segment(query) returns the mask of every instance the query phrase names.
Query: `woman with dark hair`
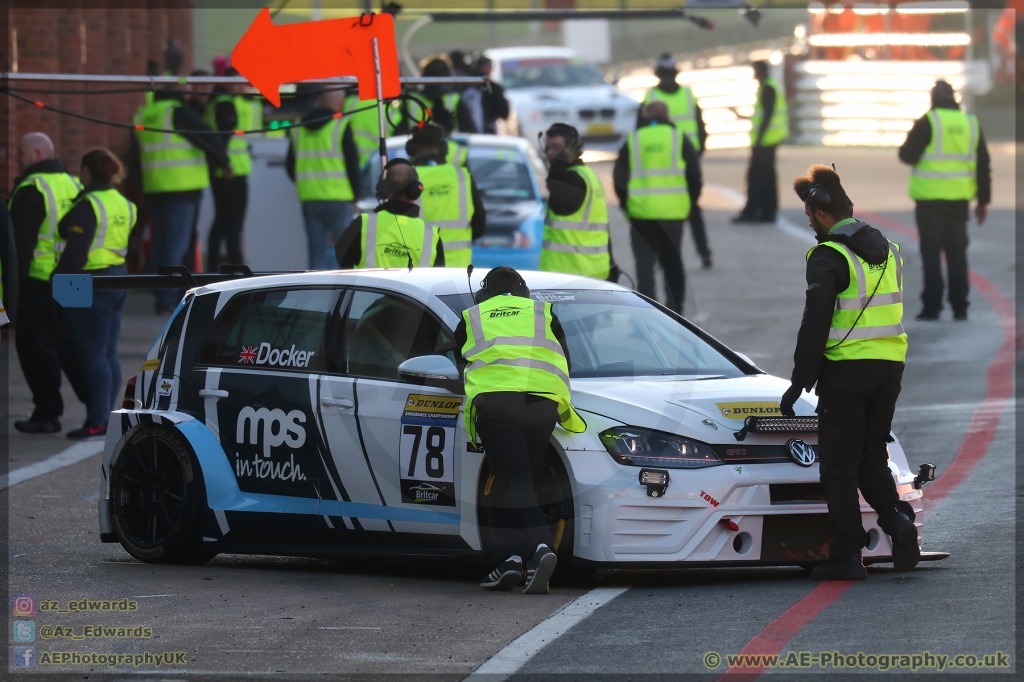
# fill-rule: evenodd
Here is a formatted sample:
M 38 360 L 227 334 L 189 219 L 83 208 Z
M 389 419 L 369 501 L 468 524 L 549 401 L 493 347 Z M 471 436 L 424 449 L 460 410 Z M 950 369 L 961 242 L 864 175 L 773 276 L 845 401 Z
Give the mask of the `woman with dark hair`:
M 126 274 L 125 261 L 130 233 L 136 222 L 136 207 L 113 186 L 123 180 L 125 173 L 121 161 L 107 149 L 91 149 L 82 157 L 80 178 L 85 188 L 76 198 L 72 207 L 59 223 L 57 230 L 66 243 L 54 274 L 76 274 L 107 275 Z M 79 439 L 105 435 L 108 421 L 120 389 L 121 371 L 117 345 L 126 292 L 122 290 L 95 290 L 91 308 L 64 308 L 63 319 L 87 380 L 87 415 L 84 427 L 68 432 L 68 438 Z

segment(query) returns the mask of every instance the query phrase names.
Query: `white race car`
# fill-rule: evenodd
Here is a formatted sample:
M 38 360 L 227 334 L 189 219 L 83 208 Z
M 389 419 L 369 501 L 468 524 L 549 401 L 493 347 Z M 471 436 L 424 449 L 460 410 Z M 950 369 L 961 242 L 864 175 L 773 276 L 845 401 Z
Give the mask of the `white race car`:
M 560 122 L 575 126 L 586 143 L 618 143 L 635 129 L 638 102 L 607 81 L 598 69 L 579 60 L 575 52 L 568 48 L 536 46 L 529 47 L 489 49 L 483 53 L 493 61 L 492 78 L 503 85 L 512 113 L 509 119 L 509 131 L 533 142 L 554 123 Z
M 138 559 L 155 562 L 202 562 L 219 553 L 327 556 L 339 554 L 481 556 L 491 541 L 490 502 L 498 490 L 482 452 L 466 440 L 463 390 L 455 364 L 453 331 L 485 271 L 475 272 L 471 286 L 463 270 L 439 268 L 326 272 L 239 278 L 189 290 L 126 391 L 124 408 L 112 413 L 106 441 L 99 506 L 102 541 L 117 542 Z M 556 429 L 536 492 L 555 535 L 560 568 L 815 564 L 826 556 L 829 529 L 816 466 L 814 404 L 805 396 L 796 403 L 797 420 L 779 418 L 779 398 L 789 384 L 766 374 L 683 318 L 616 284 L 553 273 L 523 272 L 534 298 L 551 302 L 566 334 L 571 360 L 572 399 L 588 426 L 580 435 Z M 890 467 L 902 498 L 921 508 L 922 494 L 898 441 L 889 443 Z M 885 561 L 892 548 L 870 508 L 863 504 L 867 563 Z

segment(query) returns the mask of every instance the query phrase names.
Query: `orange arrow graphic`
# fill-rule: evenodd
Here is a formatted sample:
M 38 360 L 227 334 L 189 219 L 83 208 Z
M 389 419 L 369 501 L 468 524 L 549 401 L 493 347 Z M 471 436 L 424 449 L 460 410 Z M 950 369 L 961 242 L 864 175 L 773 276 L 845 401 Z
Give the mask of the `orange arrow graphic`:
M 368 100 L 377 98 L 372 39 L 377 37 L 380 62 L 383 99 L 400 96 L 399 68 L 393 18 L 389 13 L 278 26 L 272 23 L 269 10 L 264 7 L 231 53 L 231 63 L 273 106 L 280 107 L 279 88 L 281 84 L 314 79 L 354 75 L 358 79 L 360 99 Z

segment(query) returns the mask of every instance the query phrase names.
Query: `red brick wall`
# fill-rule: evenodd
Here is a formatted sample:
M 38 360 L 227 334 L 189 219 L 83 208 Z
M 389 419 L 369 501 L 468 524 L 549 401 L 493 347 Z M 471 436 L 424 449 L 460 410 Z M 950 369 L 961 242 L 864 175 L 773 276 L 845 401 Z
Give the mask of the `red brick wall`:
M 192 11 L 190 0 L 164 0 L 160 8 L 137 8 L 144 3 L 125 2 L 126 8 L 102 8 L 101 2 L 80 8 L 69 8 L 71 3 L 43 9 L 21 7 L 0 10 L 0 32 L 5 37 L 0 43 L 6 47 L 0 59 L 0 71 L 47 73 L 144 74 L 147 60 L 154 59 L 163 67 L 163 56 L 168 36 L 177 40 L 184 56 L 182 75 L 192 70 Z M 7 197 L 17 174 L 17 144 L 21 136 L 32 131 L 46 132 L 54 142 L 57 153 L 72 173 L 78 173 L 80 156 L 90 147 L 107 147 L 124 158 L 131 132 L 56 114 L 6 98 L 0 109 L 0 125 L 7 133 L 0 142 L 0 193 Z M 24 94 L 54 106 L 106 120 L 129 123 L 133 113 L 144 100 L 143 93 L 104 95 L 56 95 Z M 71 83 L 11 82 L 12 87 L 88 90 L 117 88 L 111 84 L 89 86 Z

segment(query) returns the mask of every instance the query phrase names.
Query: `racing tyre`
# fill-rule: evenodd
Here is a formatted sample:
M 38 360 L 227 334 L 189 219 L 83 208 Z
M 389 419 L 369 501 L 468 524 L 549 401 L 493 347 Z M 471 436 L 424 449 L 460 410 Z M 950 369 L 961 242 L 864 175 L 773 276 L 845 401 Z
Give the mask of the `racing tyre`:
M 205 493 L 200 469 L 191 449 L 178 434 L 159 424 L 143 426 L 129 437 L 110 470 L 112 520 L 116 535 L 124 549 L 135 558 L 152 563 L 199 564 L 210 560 L 216 553 L 202 547 L 200 531 L 200 513 L 205 504 Z

